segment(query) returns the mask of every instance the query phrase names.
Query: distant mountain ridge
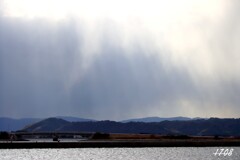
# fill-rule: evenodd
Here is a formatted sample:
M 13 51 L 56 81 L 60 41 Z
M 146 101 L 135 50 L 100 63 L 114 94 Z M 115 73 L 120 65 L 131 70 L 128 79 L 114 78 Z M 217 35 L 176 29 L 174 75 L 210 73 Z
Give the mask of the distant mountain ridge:
M 147 133 L 151 134 L 176 135 L 191 135 L 200 136 L 204 135 L 211 136 L 217 135 L 230 136 L 240 136 L 240 119 L 220 119 L 218 118 L 202 119 L 183 121 L 173 121 L 151 122 L 147 123 L 141 122 L 130 122 L 124 123 L 112 121 L 98 121 L 92 122 L 94 121 L 82 122 L 69 122 L 61 119 L 53 118 L 49 118 L 32 125 L 24 128 L 23 131 L 31 132 L 54 131 L 59 131 L 94 132 L 117 133 Z
M 44 118 L 23 118 L 17 119 L 6 117 L 0 117 L 0 131 L 14 131 L 19 130 L 25 127 L 26 126 L 30 125 L 39 121 L 44 120 Z M 127 123 L 128 122 L 147 122 L 145 123 L 154 122 L 159 122 L 167 120 L 170 121 L 178 120 L 181 121 L 188 120 L 192 120 L 191 118 L 185 117 L 171 117 L 167 118 L 155 117 L 144 117 L 146 118 L 131 119 L 120 121 L 119 122 Z M 68 116 L 57 116 L 54 118 L 58 118 L 71 122 L 86 122 L 91 121 L 93 122 L 98 120 L 83 118 Z
M 39 121 L 43 119 L 37 118 L 25 118 L 17 119 L 5 117 L 0 117 L 0 131 L 15 131 L 21 129 L 27 125 L 30 125 Z
M 203 118 L 196 117 L 196 118 L 183 117 L 179 116 L 180 117 L 169 117 L 165 118 L 159 117 L 149 117 L 139 118 L 124 120 L 120 122 L 124 122 L 122 123 L 131 122 L 147 122 L 145 123 L 154 122 L 171 121 L 186 121 L 190 120 L 203 119 Z

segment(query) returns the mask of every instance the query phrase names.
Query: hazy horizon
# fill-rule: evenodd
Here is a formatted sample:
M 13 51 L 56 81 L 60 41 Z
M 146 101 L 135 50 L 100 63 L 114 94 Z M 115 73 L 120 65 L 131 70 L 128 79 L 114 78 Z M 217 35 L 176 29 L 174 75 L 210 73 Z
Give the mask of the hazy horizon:
M 96 119 L 89 117 L 83 117 L 68 115 L 56 115 L 56 116 L 40 117 L 14 117 L 0 116 L 0 118 L 5 118 L 20 119 L 30 118 L 39 119 L 55 118 L 61 117 L 59 118 L 64 117 L 79 118 L 87 119 L 96 120 L 111 120 L 115 121 L 114 119 Z M 121 121 L 133 119 L 151 118 L 177 118 L 181 117 L 186 118 L 193 118 L 191 119 L 198 118 L 222 118 L 220 117 L 186 117 L 180 116 L 166 117 L 152 116 L 148 116 L 146 117 L 131 117 L 124 119 L 120 119 L 116 121 L 120 121 Z M 224 118 L 232 118 L 230 117 L 221 117 Z
M 56 115 L 70 115 L 74 117 L 101 119 L 120 120 L 138 117 L 174 117 L 178 116 L 189 117 L 203 117 L 240 118 L 240 47 L 239 43 L 240 31 L 240 1 L 234 0 L 230 1 L 222 0 L 151 0 L 147 1 L 141 0 L 122 1 L 102 0 L 92 0 L 86 1 L 78 0 L 41 0 L 0 0 L 0 117 L 50 117 Z

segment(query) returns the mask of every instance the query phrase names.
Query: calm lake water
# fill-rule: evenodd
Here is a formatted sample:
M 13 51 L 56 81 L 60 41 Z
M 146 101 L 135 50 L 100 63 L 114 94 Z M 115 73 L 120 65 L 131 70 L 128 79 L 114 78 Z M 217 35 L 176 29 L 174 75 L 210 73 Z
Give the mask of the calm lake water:
M 121 159 L 126 160 L 174 160 L 210 160 L 214 159 L 225 160 L 223 159 L 230 160 L 240 160 L 240 147 L 201 147 L 197 148 L 185 147 L 181 148 L 172 147 L 168 148 L 88 148 L 66 149 L 0 149 L 0 160 L 112 160 L 110 159 L 117 160 Z M 234 149 L 231 156 L 223 156 L 225 155 L 218 156 L 213 155 L 218 149 Z

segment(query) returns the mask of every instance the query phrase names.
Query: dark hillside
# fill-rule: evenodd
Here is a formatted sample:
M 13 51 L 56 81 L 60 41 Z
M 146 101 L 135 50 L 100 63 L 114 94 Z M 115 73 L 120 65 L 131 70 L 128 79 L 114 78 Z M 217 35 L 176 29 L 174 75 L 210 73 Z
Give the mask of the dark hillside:
M 168 121 L 148 123 L 140 122 L 132 122 L 124 123 L 112 121 L 107 121 L 85 122 L 70 122 L 60 119 L 52 118 L 47 119 L 25 128 L 24 130 L 37 132 L 44 131 L 68 131 L 89 132 L 93 132 L 116 133 L 148 133 L 152 134 L 175 135 L 194 135 L 199 136 L 206 135 L 213 136 L 217 135 L 224 136 L 240 136 L 240 119 L 227 119 L 211 118 L 206 120 L 202 119 L 195 120 L 181 121 Z

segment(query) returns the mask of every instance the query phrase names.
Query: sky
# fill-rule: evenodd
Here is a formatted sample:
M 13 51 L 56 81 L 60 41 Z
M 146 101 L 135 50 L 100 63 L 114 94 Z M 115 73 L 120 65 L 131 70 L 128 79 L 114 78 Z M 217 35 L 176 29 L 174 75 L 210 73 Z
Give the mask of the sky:
M 0 116 L 17 118 L 32 117 L 72 116 L 102 120 L 106 119 L 119 120 L 131 118 L 155 116 L 164 117 L 184 116 L 191 117 L 229 117 L 240 118 L 240 44 L 240 1 L 236 0 L 136 0 L 40 0 L 0 0 Z

